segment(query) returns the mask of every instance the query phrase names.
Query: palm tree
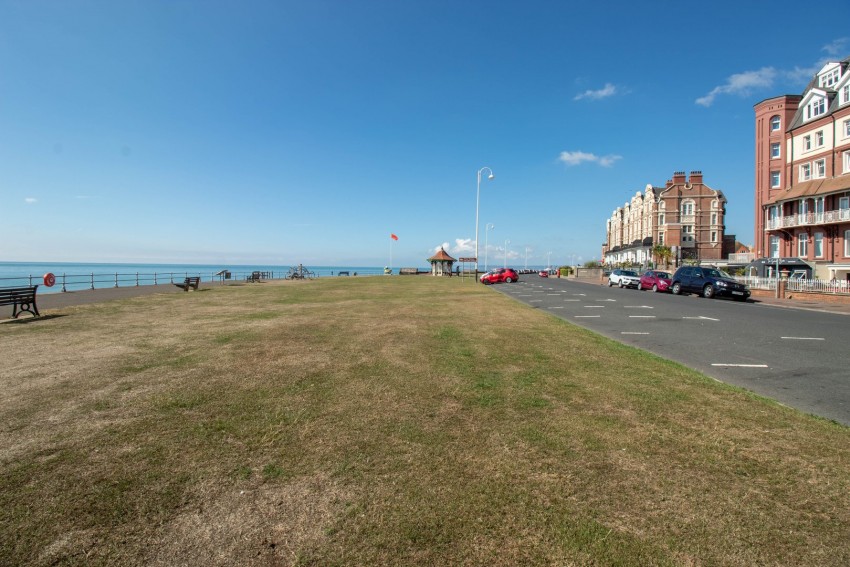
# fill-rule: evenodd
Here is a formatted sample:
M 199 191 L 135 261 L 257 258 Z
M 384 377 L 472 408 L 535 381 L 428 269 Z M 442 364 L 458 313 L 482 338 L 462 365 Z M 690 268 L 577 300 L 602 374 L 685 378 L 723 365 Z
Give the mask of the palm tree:
M 654 246 L 652 250 L 653 257 L 657 260 L 662 260 L 665 266 L 665 268 L 669 266 L 669 261 L 672 257 L 672 251 L 670 247 L 658 244 Z

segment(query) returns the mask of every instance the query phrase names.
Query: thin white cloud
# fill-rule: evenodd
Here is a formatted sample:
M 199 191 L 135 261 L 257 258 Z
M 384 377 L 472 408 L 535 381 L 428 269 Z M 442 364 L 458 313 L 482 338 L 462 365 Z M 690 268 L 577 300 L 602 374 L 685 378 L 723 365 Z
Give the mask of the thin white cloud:
M 695 103 L 707 107 L 711 106 L 718 95 L 725 94 L 733 94 L 741 96 L 747 96 L 755 89 L 770 88 L 773 84 L 779 72 L 772 67 L 765 67 L 756 71 L 748 71 L 731 75 L 727 80 L 726 84 L 714 88 L 711 92 L 704 96 L 696 99 Z
M 810 67 L 798 67 L 784 70 L 767 67 L 754 71 L 749 71 L 732 75 L 727 79 L 726 84 L 716 87 L 706 95 L 696 99 L 695 103 L 707 107 L 711 106 L 719 95 L 728 95 L 748 96 L 755 90 L 771 88 L 778 79 L 783 79 L 793 84 L 800 84 L 805 85 L 827 62 L 834 61 L 846 54 L 849 37 L 835 39 L 820 49 L 827 54 Z
M 25 203 L 30 204 L 34 204 L 38 202 L 38 199 L 29 197 L 24 199 Z
M 836 39 L 822 47 L 822 50 L 826 52 L 830 57 L 843 57 L 846 52 L 846 46 L 850 38 L 845 37 Z
M 622 156 L 616 155 L 597 156 L 597 155 L 580 151 L 568 152 L 570 151 L 562 151 L 558 159 L 570 166 L 575 166 L 585 162 L 596 163 L 603 167 L 611 167 L 614 163 L 622 158 Z
M 607 83 L 602 89 L 594 90 L 588 90 L 583 93 L 579 94 L 574 97 L 576 101 L 584 99 L 599 100 L 615 95 L 617 92 L 617 87 L 611 83 Z

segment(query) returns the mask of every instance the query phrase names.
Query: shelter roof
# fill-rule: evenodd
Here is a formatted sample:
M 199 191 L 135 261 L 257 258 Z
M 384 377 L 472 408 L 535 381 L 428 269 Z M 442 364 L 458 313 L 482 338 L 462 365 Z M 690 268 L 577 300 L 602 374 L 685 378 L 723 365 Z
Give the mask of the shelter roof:
M 435 255 L 428 259 L 430 261 L 456 261 L 456 259 L 447 254 L 442 247 Z

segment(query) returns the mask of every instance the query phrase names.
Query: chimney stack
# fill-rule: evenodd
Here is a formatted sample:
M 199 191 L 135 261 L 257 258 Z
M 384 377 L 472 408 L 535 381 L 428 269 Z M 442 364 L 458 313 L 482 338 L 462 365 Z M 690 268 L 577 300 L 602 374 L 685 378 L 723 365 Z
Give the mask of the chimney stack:
M 698 184 L 703 184 L 703 175 L 701 171 L 691 171 L 690 176 L 690 181 L 691 185 Z

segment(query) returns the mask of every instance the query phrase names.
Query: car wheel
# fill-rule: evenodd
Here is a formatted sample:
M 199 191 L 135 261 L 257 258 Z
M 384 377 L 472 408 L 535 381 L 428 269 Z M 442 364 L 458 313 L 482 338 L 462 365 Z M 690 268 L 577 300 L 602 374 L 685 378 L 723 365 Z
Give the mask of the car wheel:
M 714 285 L 708 284 L 704 287 L 703 292 L 703 296 L 706 298 L 713 298 L 715 294 L 715 290 L 713 286 Z
M 659 292 L 657 284 L 653 284 L 652 289 L 653 292 Z
M 609 279 L 608 284 L 609 287 L 612 287 L 613 286 L 613 282 Z
M 621 279 L 618 285 L 620 289 L 621 287 L 621 290 L 624 286 L 623 282 Z
M 681 289 L 681 285 L 679 282 L 675 282 L 672 287 L 672 293 L 675 295 L 680 295 L 682 291 Z
M 512 283 L 513 279 L 510 277 L 506 277 L 505 280 L 506 283 Z

